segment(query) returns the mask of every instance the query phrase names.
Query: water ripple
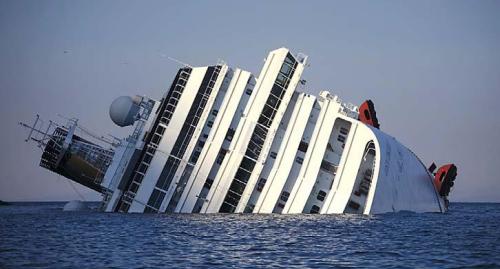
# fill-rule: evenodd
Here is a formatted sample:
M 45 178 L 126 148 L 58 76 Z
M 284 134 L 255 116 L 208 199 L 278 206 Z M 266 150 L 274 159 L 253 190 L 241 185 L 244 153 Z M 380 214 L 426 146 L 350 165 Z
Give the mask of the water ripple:
M 190 214 L 154 215 L 89 212 L 62 212 L 62 203 L 22 203 L 0 208 L 0 268 L 73 268 L 77 267 L 92 268 L 248 268 L 262 267 L 279 268 L 351 268 L 355 267 L 374 268 L 494 268 L 500 266 L 500 204 L 452 204 L 451 212 L 444 214 L 420 214 L 406 213 L 371 216 L 347 215 L 290 215 L 212 214 L 208 215 Z

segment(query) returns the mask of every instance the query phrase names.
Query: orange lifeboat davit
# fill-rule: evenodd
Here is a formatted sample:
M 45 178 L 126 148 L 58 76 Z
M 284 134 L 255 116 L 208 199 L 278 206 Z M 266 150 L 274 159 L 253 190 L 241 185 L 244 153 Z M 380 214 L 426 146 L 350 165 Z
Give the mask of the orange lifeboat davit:
M 434 183 L 435 186 L 440 195 L 444 197 L 447 197 L 450 191 L 454 184 L 455 179 L 457 175 L 457 167 L 453 164 L 447 164 L 440 167 L 435 174 Z
M 380 128 L 380 125 L 376 115 L 376 112 L 374 107 L 374 103 L 370 100 L 367 100 L 361 104 L 359 108 L 359 111 L 358 120 L 364 123 L 372 126 L 378 129 Z

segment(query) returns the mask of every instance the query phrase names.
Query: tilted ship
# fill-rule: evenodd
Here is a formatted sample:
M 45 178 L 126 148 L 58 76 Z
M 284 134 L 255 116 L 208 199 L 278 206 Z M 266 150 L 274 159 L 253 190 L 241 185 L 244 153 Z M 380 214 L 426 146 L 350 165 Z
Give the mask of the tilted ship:
M 65 126 L 50 122 L 49 127 L 40 127 L 38 116 L 33 126 L 22 124 L 31 130 L 27 140 L 35 140 L 43 150 L 40 162 L 41 166 L 101 193 L 103 198 L 101 208 L 104 212 L 165 213 L 318 213 L 322 214 L 343 213 L 372 214 L 403 211 L 426 212 L 446 212 L 448 205 L 448 196 L 457 174 L 456 166 L 450 163 L 437 168 L 433 162 L 428 169 L 414 153 L 391 136 L 381 131 L 373 102 L 368 100 L 358 106 L 342 102 L 341 98 L 322 90 L 317 97 L 300 91 L 307 82 L 300 78 L 307 63 L 307 55 L 293 54 L 285 47 L 269 52 L 258 78 L 243 69 L 233 69 L 221 62 L 213 66 L 195 67 L 184 64 L 178 71 L 169 89 L 160 101 L 141 96 L 121 96 L 110 105 L 110 117 L 115 124 L 132 129 L 128 137 L 111 141 L 97 137 L 79 126 L 75 119 Z M 103 140 L 112 146 L 103 146 Z

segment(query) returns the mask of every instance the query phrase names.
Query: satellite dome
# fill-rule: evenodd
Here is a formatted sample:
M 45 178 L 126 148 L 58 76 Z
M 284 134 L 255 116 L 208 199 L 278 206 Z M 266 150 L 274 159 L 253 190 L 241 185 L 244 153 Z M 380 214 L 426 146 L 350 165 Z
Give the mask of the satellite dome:
M 139 107 L 130 96 L 121 96 L 114 100 L 111 105 L 109 111 L 110 117 L 115 124 L 121 127 L 130 126 L 135 122 L 135 117 L 139 111 Z

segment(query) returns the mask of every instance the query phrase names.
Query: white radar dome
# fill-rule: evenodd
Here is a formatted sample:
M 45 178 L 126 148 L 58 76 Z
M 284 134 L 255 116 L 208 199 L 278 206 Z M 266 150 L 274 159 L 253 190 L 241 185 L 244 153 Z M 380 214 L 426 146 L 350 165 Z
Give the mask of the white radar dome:
M 121 96 L 114 100 L 111 105 L 109 111 L 110 117 L 115 124 L 121 127 L 130 126 L 128 125 L 133 125 L 135 121 L 135 117 L 139 111 L 140 107 L 134 100 L 131 96 Z

